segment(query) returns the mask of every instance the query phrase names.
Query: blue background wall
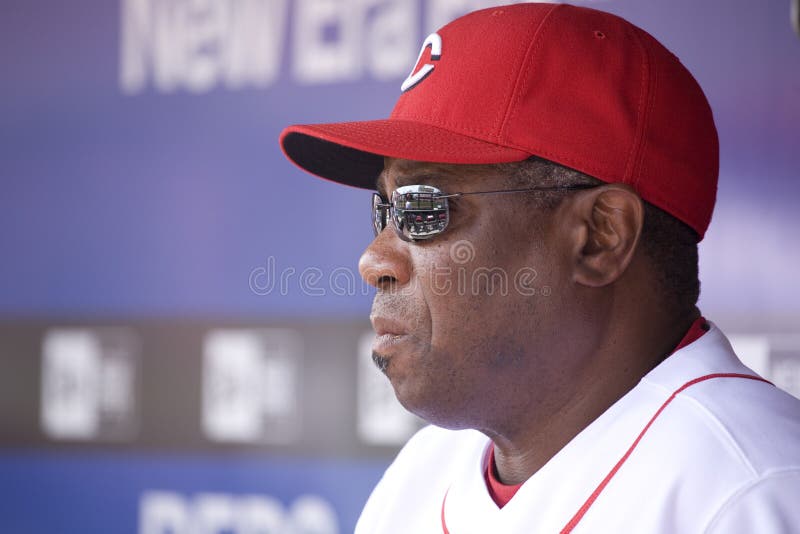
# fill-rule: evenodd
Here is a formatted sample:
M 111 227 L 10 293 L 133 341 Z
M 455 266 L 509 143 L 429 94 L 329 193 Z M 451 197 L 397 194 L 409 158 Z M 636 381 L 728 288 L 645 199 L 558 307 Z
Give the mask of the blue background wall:
M 446 1 L 250 0 L 231 1 L 133 0 L 68 2 L 7 0 L 0 5 L 0 320 L 11 337 L 18 322 L 46 325 L 192 320 L 238 323 L 365 321 L 372 293 L 359 282 L 346 296 L 330 288 L 331 275 L 343 272 L 357 280 L 356 259 L 371 238 L 367 193 L 307 177 L 282 157 L 276 137 L 286 124 L 386 117 L 424 37 L 446 19 L 489 2 Z M 711 319 L 747 334 L 791 336 L 800 333 L 800 285 L 797 281 L 800 182 L 796 155 L 800 138 L 800 39 L 791 30 L 788 1 L 709 0 L 612 0 L 576 2 L 617 13 L 648 30 L 681 58 L 703 86 L 714 111 L 721 139 L 721 171 L 717 210 L 701 250 L 702 310 Z M 104 444 L 85 444 L 63 450 L 44 437 L 22 447 L 10 422 L 0 437 L 0 530 L 7 532 L 135 532 L 143 529 L 138 514 L 143 490 L 170 487 L 190 502 L 198 492 L 269 493 L 288 507 L 302 493 L 321 495 L 336 509 L 341 532 L 351 530 L 360 507 L 394 450 L 390 446 L 366 461 L 354 453 L 318 454 L 299 462 L 256 449 L 254 459 L 227 452 L 184 459 L 179 446 L 172 456 L 132 448 L 107 454 Z M 295 269 L 285 290 L 259 291 L 259 276 L 272 262 L 277 272 Z M 318 64 L 304 52 L 311 45 L 335 58 Z M 321 280 L 301 280 L 301 272 L 318 268 Z M 223 74 L 239 68 L 254 74 L 249 78 Z M 37 356 L 5 353 L 6 361 Z

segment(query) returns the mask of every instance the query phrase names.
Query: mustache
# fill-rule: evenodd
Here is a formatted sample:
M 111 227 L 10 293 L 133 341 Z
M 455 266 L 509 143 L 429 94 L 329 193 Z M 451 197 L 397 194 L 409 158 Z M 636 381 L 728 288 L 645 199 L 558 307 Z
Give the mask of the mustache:
M 408 298 L 402 296 L 395 293 L 387 292 L 388 293 L 378 292 L 373 300 L 371 312 L 371 316 L 390 318 L 404 325 L 413 326 L 418 323 L 418 314 L 414 309 Z

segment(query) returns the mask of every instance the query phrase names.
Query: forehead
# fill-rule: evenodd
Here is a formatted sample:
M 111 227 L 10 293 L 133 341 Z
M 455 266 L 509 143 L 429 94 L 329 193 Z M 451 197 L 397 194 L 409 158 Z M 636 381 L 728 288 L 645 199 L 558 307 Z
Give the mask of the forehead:
M 384 168 L 377 181 L 377 190 L 384 194 L 404 185 L 431 185 L 446 191 L 468 189 L 472 185 L 479 186 L 486 183 L 496 183 L 497 177 L 502 177 L 502 173 L 493 165 L 473 165 L 434 163 L 392 158 L 384 158 Z

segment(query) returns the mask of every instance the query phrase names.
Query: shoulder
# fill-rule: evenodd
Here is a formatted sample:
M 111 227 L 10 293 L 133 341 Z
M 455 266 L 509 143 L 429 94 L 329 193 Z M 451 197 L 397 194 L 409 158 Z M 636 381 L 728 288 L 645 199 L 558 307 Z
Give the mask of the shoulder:
M 707 445 L 723 446 L 738 454 L 738 459 L 750 465 L 754 473 L 765 472 L 782 465 L 794 465 L 800 462 L 800 400 L 770 384 L 744 365 L 738 358 L 727 339 L 717 327 L 712 325 L 712 329 L 695 342 L 675 353 L 642 380 L 642 386 L 655 396 L 674 397 L 662 417 L 686 436 L 697 436 L 699 431 Z
M 797 531 L 800 520 L 800 447 L 800 400 L 764 381 L 739 361 L 723 335 L 712 330 L 706 339 L 675 354 L 669 368 L 645 378 L 642 385 L 651 393 L 666 399 L 679 390 L 648 433 L 645 457 L 659 465 L 658 473 L 668 481 L 666 485 L 683 495 L 690 495 L 700 524 L 707 525 L 705 532 L 754 532 L 777 533 Z M 681 391 L 679 384 L 694 383 Z
M 643 385 L 654 392 L 660 391 L 665 397 L 674 391 L 674 399 L 662 416 L 674 431 L 688 437 L 683 442 L 696 454 L 706 449 L 740 465 L 754 477 L 781 468 L 800 466 L 800 400 L 765 381 L 741 362 L 722 333 L 715 327 L 698 341 L 672 356 L 668 369 L 644 378 Z M 672 443 L 677 448 L 681 443 Z
M 789 534 L 797 531 L 800 526 L 800 509 L 797 504 L 800 500 L 800 467 L 775 470 L 761 474 L 735 490 L 719 509 L 706 528 L 706 534 L 739 533 Z
M 719 506 L 710 521 L 706 531 L 716 533 L 781 533 L 796 532 L 800 525 L 800 450 L 800 401 L 772 385 L 752 380 L 723 381 L 719 380 L 689 394 L 684 401 L 687 410 L 692 410 L 706 428 L 708 439 L 716 443 L 715 447 L 704 452 L 704 465 L 716 465 L 728 473 L 720 478 L 730 478 L 730 484 L 721 495 Z
M 690 411 L 707 426 L 710 432 L 722 443 L 732 448 L 738 455 L 741 462 L 747 465 L 755 476 L 786 467 L 800 467 L 800 400 L 770 384 L 754 380 L 741 379 L 713 380 L 686 394 L 681 403 L 686 411 Z

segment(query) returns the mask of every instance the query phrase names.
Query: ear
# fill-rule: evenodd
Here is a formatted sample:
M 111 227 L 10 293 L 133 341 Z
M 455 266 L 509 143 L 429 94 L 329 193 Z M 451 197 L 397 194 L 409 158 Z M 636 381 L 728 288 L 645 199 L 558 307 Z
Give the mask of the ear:
M 639 242 L 644 220 L 644 203 L 632 188 L 624 184 L 609 184 L 588 191 L 572 205 L 577 239 L 573 250 L 575 263 L 574 280 L 580 284 L 591 287 L 600 287 L 613 283 L 625 272 L 633 257 Z

